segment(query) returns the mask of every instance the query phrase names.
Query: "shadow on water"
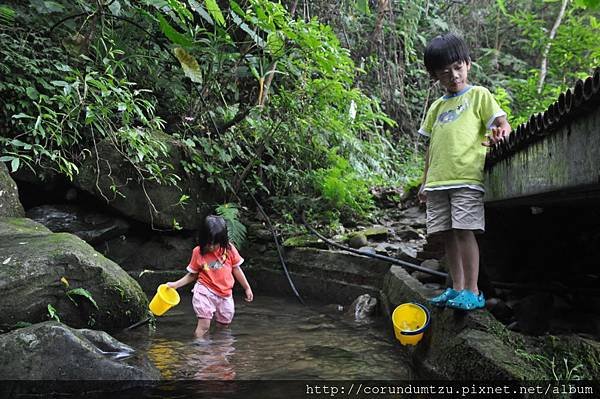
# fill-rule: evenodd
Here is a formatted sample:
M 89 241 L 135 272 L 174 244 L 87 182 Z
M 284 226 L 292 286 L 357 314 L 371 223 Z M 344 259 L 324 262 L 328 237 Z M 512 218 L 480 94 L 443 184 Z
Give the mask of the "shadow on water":
M 319 379 L 342 380 L 407 380 L 411 378 L 408 361 L 392 337 L 383 321 L 368 325 L 360 325 L 329 308 L 321 306 L 302 306 L 291 298 L 258 296 L 250 305 L 236 296 L 236 314 L 229 328 L 219 328 L 213 324 L 207 336 L 199 339 L 193 337 L 196 321 L 189 296 L 184 296 L 180 304 L 158 319 L 155 327 L 144 327 L 116 335 L 117 339 L 147 354 L 149 358 L 160 371 L 163 380 L 210 381 L 255 380 L 306 380 Z

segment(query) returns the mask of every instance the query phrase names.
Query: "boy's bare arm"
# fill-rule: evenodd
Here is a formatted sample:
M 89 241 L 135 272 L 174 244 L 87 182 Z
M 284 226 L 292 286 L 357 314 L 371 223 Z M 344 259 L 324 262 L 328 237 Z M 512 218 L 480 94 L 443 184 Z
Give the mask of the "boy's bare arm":
M 486 135 L 487 140 L 482 143 L 482 145 L 487 146 L 491 146 L 504 139 L 510 134 L 512 130 L 510 125 L 507 120 L 506 116 L 498 116 L 493 122 L 493 126 L 490 134 Z
M 429 165 L 429 147 L 428 145 L 425 155 L 425 161 L 424 170 L 423 174 L 422 181 L 418 194 L 418 198 L 421 203 L 427 202 L 426 201 L 426 195 L 424 191 L 425 184 Z
M 250 303 L 253 299 L 253 293 L 249 284 L 245 276 L 245 275 L 239 266 L 233 268 L 232 273 L 236 280 L 240 283 L 243 288 L 245 292 L 246 298 L 244 299 Z
M 197 274 L 195 273 L 188 273 L 180 279 L 174 282 L 169 282 L 165 283 L 170 287 L 176 289 L 186 285 L 197 280 Z

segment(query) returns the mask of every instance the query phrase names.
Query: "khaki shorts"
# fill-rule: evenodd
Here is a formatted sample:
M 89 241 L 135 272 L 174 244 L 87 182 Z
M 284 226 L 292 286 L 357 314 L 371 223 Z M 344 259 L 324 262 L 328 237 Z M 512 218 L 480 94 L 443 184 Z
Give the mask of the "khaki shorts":
M 469 188 L 452 188 L 448 189 L 426 191 L 427 223 L 427 233 L 431 234 L 452 229 L 457 229 L 472 230 L 478 233 L 482 233 L 485 229 L 484 204 L 483 202 L 484 192 Z

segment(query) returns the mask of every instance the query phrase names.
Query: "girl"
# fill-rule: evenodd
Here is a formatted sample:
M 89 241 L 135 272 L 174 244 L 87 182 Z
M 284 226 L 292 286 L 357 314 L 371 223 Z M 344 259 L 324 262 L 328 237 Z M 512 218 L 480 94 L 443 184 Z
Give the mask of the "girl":
M 208 331 L 213 314 L 218 325 L 226 326 L 230 324 L 234 314 L 234 302 L 232 296 L 232 288 L 236 280 L 240 283 L 245 291 L 245 300 L 249 302 L 253 301 L 253 293 L 245 276 L 240 267 L 244 260 L 239 254 L 236 248 L 229 242 L 226 222 L 222 217 L 211 215 L 206 217 L 198 232 L 198 245 L 193 250 L 191 259 L 186 269 L 188 273 L 180 279 L 174 282 L 166 282 L 168 286 L 176 289 L 196 281 L 193 291 L 192 305 L 199 321 L 194 336 L 201 337 Z

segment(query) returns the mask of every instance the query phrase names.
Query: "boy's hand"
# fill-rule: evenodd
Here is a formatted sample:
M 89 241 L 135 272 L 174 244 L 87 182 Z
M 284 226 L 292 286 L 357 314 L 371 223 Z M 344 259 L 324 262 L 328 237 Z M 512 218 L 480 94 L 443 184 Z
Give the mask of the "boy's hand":
M 245 301 L 250 302 L 254 301 L 253 300 L 253 293 L 250 287 L 249 287 L 245 289 L 245 293 L 246 297 L 245 296 Z
M 483 146 L 490 147 L 503 140 L 507 137 L 510 132 L 511 131 L 502 126 L 496 126 L 491 128 L 491 133 L 486 134 L 487 140 L 482 143 Z

